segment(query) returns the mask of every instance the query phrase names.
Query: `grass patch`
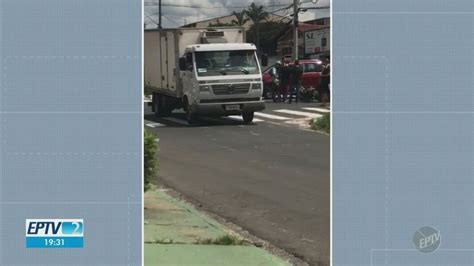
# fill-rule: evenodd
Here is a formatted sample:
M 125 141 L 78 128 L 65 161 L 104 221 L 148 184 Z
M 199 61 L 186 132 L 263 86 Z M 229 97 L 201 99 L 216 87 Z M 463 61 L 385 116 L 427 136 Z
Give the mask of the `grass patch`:
M 157 157 L 156 159 L 157 151 L 157 146 L 154 135 L 148 131 L 145 130 L 144 133 L 144 188 L 145 192 L 152 188 L 151 181 L 155 174 L 157 167 Z
M 231 235 L 225 235 L 214 239 L 207 239 L 200 241 L 199 240 L 199 244 L 210 245 L 241 245 L 245 243 L 245 240 L 235 236 Z
M 319 130 L 328 133 L 330 133 L 330 114 L 328 113 L 324 113 L 323 116 L 312 120 L 310 123 L 312 129 L 315 130 Z

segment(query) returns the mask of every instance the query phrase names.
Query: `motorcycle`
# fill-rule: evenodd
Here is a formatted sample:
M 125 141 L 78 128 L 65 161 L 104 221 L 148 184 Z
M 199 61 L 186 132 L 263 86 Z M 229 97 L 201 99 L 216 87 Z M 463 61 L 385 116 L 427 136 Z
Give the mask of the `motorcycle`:
M 271 97 L 273 100 L 273 102 L 276 102 L 281 101 L 282 95 L 280 95 L 280 80 L 277 78 L 276 77 L 273 81 L 272 86 L 272 93 Z
M 313 87 L 306 88 L 302 86 L 300 88 L 300 100 L 307 102 L 311 102 L 312 101 L 316 98 L 317 94 L 317 90 Z

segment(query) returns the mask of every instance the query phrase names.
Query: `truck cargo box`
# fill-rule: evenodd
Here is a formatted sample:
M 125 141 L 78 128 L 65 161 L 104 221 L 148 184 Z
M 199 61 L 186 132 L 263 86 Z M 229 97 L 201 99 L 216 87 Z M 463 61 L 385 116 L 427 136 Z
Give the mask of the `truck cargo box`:
M 224 42 L 231 43 L 241 43 L 245 42 L 245 31 L 243 27 L 218 27 L 213 29 L 201 28 L 158 29 L 145 30 L 144 37 L 144 83 L 147 88 L 153 91 L 157 91 L 163 94 L 178 98 L 182 97 L 183 93 L 182 85 L 178 78 L 179 74 L 179 57 L 183 55 L 185 50 L 186 46 L 194 44 L 215 43 L 220 43 Z

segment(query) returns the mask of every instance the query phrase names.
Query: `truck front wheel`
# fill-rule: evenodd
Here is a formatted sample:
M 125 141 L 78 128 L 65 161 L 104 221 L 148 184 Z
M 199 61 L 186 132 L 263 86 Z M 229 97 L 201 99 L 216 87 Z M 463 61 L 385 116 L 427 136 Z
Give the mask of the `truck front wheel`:
M 192 125 L 196 125 L 198 122 L 198 118 L 196 114 L 192 112 L 191 107 L 187 99 L 185 99 L 184 102 L 184 107 L 186 114 L 186 119 L 188 123 L 188 124 Z
M 246 113 L 242 113 L 242 119 L 243 117 L 244 124 L 248 124 L 252 123 L 254 116 L 254 112 L 244 112 Z

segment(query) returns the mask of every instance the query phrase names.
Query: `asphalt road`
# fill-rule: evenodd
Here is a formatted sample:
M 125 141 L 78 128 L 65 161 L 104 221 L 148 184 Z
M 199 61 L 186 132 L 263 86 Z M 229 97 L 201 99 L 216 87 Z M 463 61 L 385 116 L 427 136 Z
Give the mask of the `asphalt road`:
M 252 125 L 245 125 L 235 120 L 204 120 L 200 126 L 192 127 L 172 122 L 183 118 L 181 113 L 168 120 L 155 120 L 146 107 L 145 123 L 152 121 L 157 122 L 156 127 L 146 127 L 159 137 L 159 169 L 158 184 L 170 187 L 199 203 L 207 210 L 235 223 L 255 235 L 291 253 L 313 265 L 329 265 L 330 231 L 330 137 L 283 123 L 260 121 Z M 316 104 L 302 104 L 268 103 L 267 112 L 281 109 L 302 111 L 302 107 L 312 107 Z

